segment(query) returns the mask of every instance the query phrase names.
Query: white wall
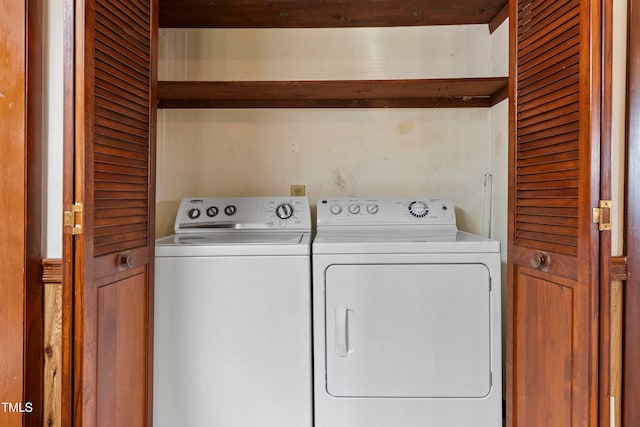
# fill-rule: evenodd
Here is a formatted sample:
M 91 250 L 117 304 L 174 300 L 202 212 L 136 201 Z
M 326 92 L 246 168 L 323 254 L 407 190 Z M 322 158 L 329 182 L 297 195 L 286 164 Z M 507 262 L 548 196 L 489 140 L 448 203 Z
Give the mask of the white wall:
M 157 185 L 158 199 L 158 235 L 169 234 L 178 201 L 186 195 L 215 196 L 288 194 L 290 184 L 304 184 L 312 202 L 321 197 L 360 196 L 408 196 L 422 194 L 453 197 L 458 207 L 459 220 L 474 231 L 479 230 L 479 217 L 474 213 L 481 208 L 482 178 L 490 163 L 487 139 L 489 132 L 489 110 L 373 109 L 369 110 L 306 109 L 302 110 L 185 110 L 165 112 L 159 132 Z
M 62 190 L 63 134 L 63 0 L 46 0 L 45 5 L 45 32 L 44 49 L 45 53 L 44 64 L 44 114 L 43 127 L 45 146 L 43 152 L 43 165 L 44 169 L 43 178 L 43 215 L 44 257 L 51 258 L 62 258 Z
M 159 80 L 300 80 L 401 78 L 480 77 L 491 75 L 490 62 L 490 38 L 486 25 L 456 26 L 371 28 L 287 29 L 161 29 L 159 33 Z
M 491 171 L 495 150 L 505 150 L 507 132 L 499 132 L 494 141 L 492 119 L 506 123 L 506 116 L 499 107 L 494 115 L 491 109 L 345 109 L 159 110 L 157 181 L 157 236 L 170 234 L 179 199 L 185 196 L 275 195 L 288 194 L 290 184 L 305 184 L 311 202 L 328 196 L 402 196 L 423 195 L 451 197 L 456 205 L 460 228 L 479 233 L 484 174 Z M 160 30 L 159 80 L 281 80 L 469 77 L 506 75 L 507 44 L 506 36 L 491 38 L 486 25 L 466 26 L 346 29 L 182 29 Z M 491 51 L 493 46 L 499 46 L 500 54 Z M 495 209 L 506 211 L 506 204 Z
M 490 171 L 493 176 L 493 183 L 490 237 L 501 241 L 503 245 L 502 256 L 503 263 L 506 263 L 506 255 L 508 203 L 508 145 L 509 141 L 508 128 L 508 118 L 509 100 L 507 99 L 498 104 L 491 109 L 491 166 Z M 491 36 L 492 50 L 492 59 L 491 64 L 493 75 L 508 76 L 508 51 L 509 23 L 507 19 Z
M 627 25 L 623 24 L 627 22 L 627 0 L 613 0 L 613 21 L 620 24 L 613 25 L 613 73 L 612 89 L 613 93 L 612 112 L 612 200 L 613 204 L 611 212 L 612 232 L 612 256 L 624 255 L 623 239 L 624 225 L 624 195 L 626 135 L 625 131 L 626 107 L 627 41 Z

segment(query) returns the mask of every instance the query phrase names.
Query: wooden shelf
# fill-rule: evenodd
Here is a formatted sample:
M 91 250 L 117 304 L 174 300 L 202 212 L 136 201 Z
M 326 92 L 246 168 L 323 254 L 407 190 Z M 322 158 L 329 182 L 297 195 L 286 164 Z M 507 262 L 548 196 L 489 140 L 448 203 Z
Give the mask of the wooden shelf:
M 158 86 L 158 108 L 164 108 L 475 108 L 490 107 L 507 98 L 508 94 L 506 77 L 482 78 L 387 80 L 276 81 L 159 81 Z
M 271 81 L 160 81 L 158 89 L 158 108 L 466 108 L 490 107 L 507 97 L 507 78 L 420 79 L 406 80 Z M 306 28 L 411 26 L 487 24 L 492 32 L 508 15 L 508 0 L 409 0 L 401 2 L 391 0 L 159 0 L 160 27 L 169 28 Z
M 508 0 L 409 0 L 400 2 L 395 0 L 216 0 L 159 0 L 159 23 L 161 28 L 319 28 L 342 27 L 372 27 L 489 24 L 491 31 L 508 16 Z

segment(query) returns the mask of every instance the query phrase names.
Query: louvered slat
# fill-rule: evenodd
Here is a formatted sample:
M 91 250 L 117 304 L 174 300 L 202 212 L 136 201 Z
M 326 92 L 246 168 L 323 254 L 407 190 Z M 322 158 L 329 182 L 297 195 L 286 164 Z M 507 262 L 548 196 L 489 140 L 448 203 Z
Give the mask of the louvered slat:
M 107 215 L 109 212 L 126 208 L 147 208 L 147 204 L 145 200 L 136 199 L 130 200 L 106 199 L 101 200 L 95 200 L 95 207 L 96 211 L 100 209 L 109 209 L 109 211 L 104 211 Z
M 102 135 L 96 140 L 103 146 L 107 146 L 116 149 L 120 149 L 128 151 L 134 154 L 131 155 L 142 154 L 147 155 L 148 149 L 142 144 L 135 144 L 130 141 L 123 141 L 119 139 Z
M 112 208 L 107 210 L 100 209 L 96 209 L 94 219 L 95 221 L 99 221 L 107 219 L 112 219 L 116 220 L 120 218 L 132 216 L 133 217 L 147 217 L 148 212 L 148 208 Z
M 109 100 L 113 94 L 117 94 L 121 92 L 122 88 L 110 82 L 105 81 L 104 78 L 109 77 L 102 75 L 99 84 L 102 86 L 96 85 L 95 93 L 97 98 L 101 98 L 104 100 Z M 123 107 L 145 114 L 146 110 L 145 105 L 145 97 L 140 95 L 141 94 L 135 95 L 131 94 L 129 98 L 122 100 L 121 107 Z
M 144 215 L 133 215 L 129 214 L 125 215 L 115 216 L 110 215 L 110 217 L 100 218 L 96 221 L 95 228 L 95 235 L 99 238 L 123 232 L 135 230 L 145 230 L 147 221 L 146 211 Z M 121 230 L 116 228 L 122 226 Z M 124 228 L 126 227 L 131 227 L 128 229 Z
M 148 172 L 139 168 L 109 164 L 106 163 L 96 162 L 94 167 L 96 172 L 114 173 L 121 174 L 146 177 Z
M 147 245 L 149 232 L 148 208 L 149 132 L 148 128 L 150 103 L 150 50 L 149 5 L 144 2 L 122 2 L 118 0 L 96 2 L 95 60 L 94 135 L 94 252 L 96 256 L 127 250 Z
M 96 141 L 102 143 L 101 138 L 105 137 L 120 141 L 138 145 L 145 148 L 144 138 L 135 135 L 131 135 L 125 132 L 118 128 L 114 128 L 106 127 L 96 126 L 95 130 L 96 132 Z
M 126 123 L 129 125 L 140 128 L 144 125 L 149 126 L 145 121 L 149 118 L 143 113 L 139 113 L 121 105 L 109 105 L 101 108 L 96 111 L 96 115 L 102 117 L 111 117 L 120 122 Z
M 114 155 L 109 152 L 110 147 L 106 146 L 103 151 L 103 146 L 99 144 L 96 144 L 95 149 L 95 159 L 100 162 L 107 163 L 143 168 L 147 168 L 147 158 L 141 158 L 137 157 L 132 152 L 132 156 L 124 155 Z
M 566 180 L 542 181 L 523 182 L 519 189 L 526 190 L 543 189 L 573 188 L 577 185 L 577 181 L 575 180 L 568 179 Z
M 118 147 L 115 147 L 110 144 L 102 143 L 96 147 L 96 151 L 103 154 L 110 155 L 117 157 L 123 157 L 131 159 L 137 159 L 145 162 L 147 158 L 146 153 L 129 150 L 122 149 Z
M 516 244 L 536 249 L 572 255 L 577 254 L 579 181 L 578 174 L 579 101 L 580 97 L 579 74 L 580 35 L 579 26 L 579 2 L 575 0 L 528 0 L 519 2 L 517 66 L 516 153 L 515 234 Z
M 532 30 L 535 26 L 539 27 L 541 23 L 548 19 L 552 15 L 560 15 L 566 14 L 567 8 L 571 7 L 571 0 L 563 0 L 561 1 L 557 1 L 545 9 L 540 9 L 540 13 L 537 14 L 529 8 L 526 13 L 520 13 L 521 23 L 518 29 L 518 34 L 521 35 Z
M 544 111 L 548 111 L 569 105 L 575 106 L 575 102 L 579 100 L 579 94 L 575 92 L 575 87 L 569 86 L 569 87 L 557 89 L 552 91 L 548 94 L 549 98 L 549 102 L 535 102 L 539 100 L 544 100 L 544 95 L 540 94 L 539 97 L 531 98 L 531 102 L 527 102 L 527 105 L 521 110 L 519 118 L 520 120 L 540 113 Z
M 574 137 L 574 133 L 567 133 L 544 139 L 540 139 L 527 142 L 518 147 L 517 154 L 522 160 L 534 157 L 551 154 L 568 152 L 569 151 L 575 151 L 572 138 Z
M 547 134 L 554 129 L 562 128 L 563 131 L 568 130 L 575 132 L 579 131 L 579 115 L 578 111 L 572 112 L 568 110 L 566 115 L 560 114 L 552 116 L 549 120 L 535 122 L 522 127 L 518 128 L 519 135 L 524 136 L 529 136 L 535 139 L 541 138 L 543 134 Z
M 526 20 L 520 19 L 521 24 L 518 31 L 518 36 L 523 39 L 522 44 L 523 51 L 527 51 L 531 44 L 549 36 L 549 34 L 556 33 L 565 28 L 565 24 L 576 16 L 577 11 L 572 5 L 570 0 L 562 2 L 551 2 L 540 9 L 539 2 L 535 8 L 545 11 L 539 14 L 531 14 L 526 17 Z M 548 31 L 548 26 L 552 26 L 552 30 Z
M 537 80 L 530 78 L 526 83 L 519 86 L 519 96 L 522 102 L 527 102 L 527 96 L 536 98 L 544 96 L 557 89 L 564 88 L 572 85 L 572 80 L 579 81 L 579 68 L 577 59 L 578 55 L 576 52 L 575 58 L 571 58 L 565 63 L 555 64 L 544 70 L 535 76 Z

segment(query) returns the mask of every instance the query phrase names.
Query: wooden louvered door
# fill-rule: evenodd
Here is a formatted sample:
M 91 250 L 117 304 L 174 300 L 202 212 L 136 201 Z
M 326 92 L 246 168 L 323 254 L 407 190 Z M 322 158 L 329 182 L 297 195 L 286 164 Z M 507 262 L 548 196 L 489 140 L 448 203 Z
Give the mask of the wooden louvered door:
M 157 36 L 157 0 L 75 0 L 75 199 L 82 207 L 82 231 L 75 236 L 73 361 L 74 367 L 74 425 L 99 426 L 143 426 L 151 424 L 154 230 L 154 197 L 156 89 L 155 63 Z
M 600 0 L 517 0 L 511 2 L 511 80 L 509 202 L 508 280 L 507 295 L 507 425 L 513 427 L 584 427 L 597 425 L 598 337 L 598 264 L 599 236 L 598 225 L 592 223 L 592 207 L 598 206 L 600 177 Z

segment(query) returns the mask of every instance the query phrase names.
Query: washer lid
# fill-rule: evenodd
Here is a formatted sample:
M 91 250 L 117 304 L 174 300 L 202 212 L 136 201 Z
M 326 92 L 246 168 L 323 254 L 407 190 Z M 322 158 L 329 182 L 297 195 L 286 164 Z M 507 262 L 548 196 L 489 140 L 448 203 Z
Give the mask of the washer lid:
M 299 244 L 304 237 L 304 233 L 286 233 L 264 232 L 239 232 L 223 232 L 207 234 L 179 234 L 173 235 L 170 239 L 160 239 L 156 244 L 165 244 L 165 240 L 169 243 L 176 245 L 205 245 L 209 246 L 216 245 L 241 245 L 245 244 L 264 245 L 284 245 Z
M 265 255 L 308 255 L 310 251 L 310 233 L 289 232 L 257 231 L 232 231 L 201 234 L 176 234 L 156 240 L 156 257 L 169 256 L 177 257 L 188 256 L 242 256 Z

